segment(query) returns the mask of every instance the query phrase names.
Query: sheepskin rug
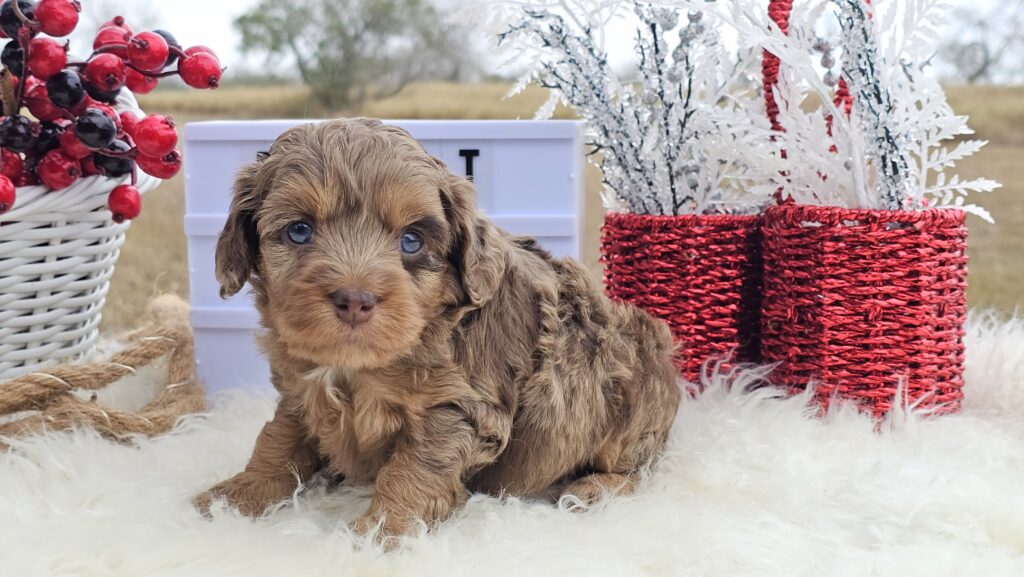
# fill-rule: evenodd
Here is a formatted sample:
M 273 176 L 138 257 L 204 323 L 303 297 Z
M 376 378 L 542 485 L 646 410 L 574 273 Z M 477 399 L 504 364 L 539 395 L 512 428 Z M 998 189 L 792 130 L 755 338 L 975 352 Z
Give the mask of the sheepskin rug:
M 207 521 L 188 505 L 191 495 L 243 468 L 261 424 L 271 416 L 274 399 L 243 391 L 215 398 L 210 413 L 185 418 L 173 433 L 132 446 L 108 442 L 87 431 L 17 440 L 12 450 L 0 456 L 0 575 L 7 577 L 54 576 L 416 576 L 749 576 L 954 576 L 1024 576 L 1024 322 L 981 319 L 976 315 L 970 326 L 968 386 L 963 414 L 931 420 L 907 410 L 891 416 L 877 431 L 871 420 L 844 406 L 819 419 L 805 397 L 783 398 L 766 389 L 745 392 L 758 377 L 756 370 L 711 376 L 705 393 L 683 404 L 664 458 L 651 469 L 636 496 L 614 499 L 582 512 L 571 512 L 575 505 L 475 496 L 461 513 L 435 532 L 408 539 L 397 551 L 385 552 L 350 533 L 346 524 L 367 506 L 368 489 L 312 485 L 263 519 L 250 520 L 222 507 Z M 125 405 L 140 404 L 134 385 L 107 399 Z

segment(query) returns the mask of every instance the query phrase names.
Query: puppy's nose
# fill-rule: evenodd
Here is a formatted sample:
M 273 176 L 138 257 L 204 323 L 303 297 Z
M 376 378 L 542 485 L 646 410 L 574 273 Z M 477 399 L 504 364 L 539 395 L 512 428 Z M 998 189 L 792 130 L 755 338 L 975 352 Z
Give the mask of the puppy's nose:
M 329 295 L 336 308 L 336 312 L 341 320 L 352 327 L 356 327 L 367 322 L 373 315 L 377 302 L 377 297 L 373 294 L 365 291 L 342 289 Z

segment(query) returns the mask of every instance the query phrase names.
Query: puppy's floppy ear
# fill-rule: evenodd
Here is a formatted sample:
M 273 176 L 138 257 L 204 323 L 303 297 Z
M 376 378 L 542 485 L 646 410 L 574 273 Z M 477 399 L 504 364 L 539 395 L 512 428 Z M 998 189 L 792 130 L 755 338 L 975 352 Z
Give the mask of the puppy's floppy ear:
M 491 298 L 497 290 L 506 269 L 505 253 L 502 249 L 502 240 L 495 226 L 478 212 L 476 202 L 476 191 L 474 185 L 464 178 L 451 173 L 440 163 L 447 176 L 445 185 L 441 190 L 441 199 L 445 214 L 454 237 L 450 258 L 470 305 L 479 306 Z
M 258 174 L 260 167 L 266 156 L 260 155 L 258 161 L 243 168 L 236 177 L 233 196 L 227 221 L 220 235 L 216 249 L 216 277 L 221 286 L 220 296 L 226 299 L 238 293 L 249 279 L 256 267 L 259 250 L 255 219 L 255 213 L 262 199 L 262 193 L 258 189 Z

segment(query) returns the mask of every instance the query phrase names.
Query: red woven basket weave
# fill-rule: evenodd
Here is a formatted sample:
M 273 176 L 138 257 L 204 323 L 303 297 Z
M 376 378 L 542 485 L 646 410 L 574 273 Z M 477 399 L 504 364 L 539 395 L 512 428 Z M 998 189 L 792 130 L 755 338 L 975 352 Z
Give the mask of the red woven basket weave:
M 617 213 L 607 213 L 602 231 L 602 253 L 607 291 L 612 298 L 637 305 L 668 323 L 680 347 L 676 359 L 681 375 L 693 382 L 698 382 L 703 362 L 730 358 L 740 361 L 757 361 L 759 347 L 761 241 L 759 216 L 705 215 L 659 216 Z
M 778 364 L 771 377 L 775 383 L 798 391 L 815 382 L 817 396 L 825 408 L 833 398 L 849 399 L 879 417 L 890 411 L 894 403 L 905 402 L 940 413 L 958 412 L 962 397 L 964 354 L 963 336 L 966 313 L 966 214 L 958 210 L 899 211 L 861 210 L 784 203 L 780 193 L 778 206 L 768 210 L 764 219 L 764 290 L 762 298 L 762 361 Z M 766 51 L 763 68 L 766 109 L 774 128 L 781 131 L 773 89 L 778 80 L 780 60 Z M 769 16 L 787 34 L 793 0 L 769 0 Z M 850 114 L 853 99 L 844 81 L 839 82 L 834 103 Z
M 767 363 L 778 363 L 772 381 L 796 389 L 818 382 L 817 394 L 825 406 L 834 397 L 854 400 L 878 417 L 905 399 L 939 413 L 958 412 L 962 395 L 964 355 L 963 330 L 966 314 L 966 239 L 965 212 L 954 210 L 896 211 L 842 209 L 833 207 L 786 205 L 767 210 L 764 226 L 764 289 L 762 309 L 762 358 Z

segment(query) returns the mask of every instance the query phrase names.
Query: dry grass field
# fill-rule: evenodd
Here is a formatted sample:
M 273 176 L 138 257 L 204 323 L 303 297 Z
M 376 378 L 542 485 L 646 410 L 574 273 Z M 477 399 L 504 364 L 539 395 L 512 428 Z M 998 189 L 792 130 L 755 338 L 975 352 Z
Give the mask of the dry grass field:
M 965 176 L 983 175 L 1004 182 L 1004 188 L 977 200 L 995 215 L 998 224 L 991 226 L 971 217 L 971 282 L 969 296 L 972 306 L 1011 312 L 1024 304 L 1024 88 L 950 88 L 950 99 L 957 112 L 970 115 L 978 136 L 992 141 L 989 147 L 961 167 Z M 160 292 L 172 292 L 187 296 L 187 263 L 185 238 L 182 223 L 184 211 L 183 178 L 179 176 L 147 196 L 142 217 L 133 225 L 115 275 L 104 321 L 105 330 L 114 330 L 129 327 L 150 296 Z M 530 118 L 546 96 L 543 91 L 534 89 L 505 101 L 506 84 L 457 85 L 438 83 L 424 83 L 411 86 L 395 97 L 368 105 L 359 114 L 392 118 Z M 199 94 L 180 91 L 159 91 L 141 99 L 145 109 L 174 115 L 180 125 L 201 120 L 240 118 L 321 118 L 328 115 L 316 104 L 306 89 L 296 87 L 224 88 L 215 92 Z M 587 220 L 589 233 L 584 257 L 588 265 L 597 273 L 597 234 L 602 212 L 597 194 L 599 181 L 593 170 L 589 175 Z M 569 117 L 568 111 L 558 110 L 558 117 Z

